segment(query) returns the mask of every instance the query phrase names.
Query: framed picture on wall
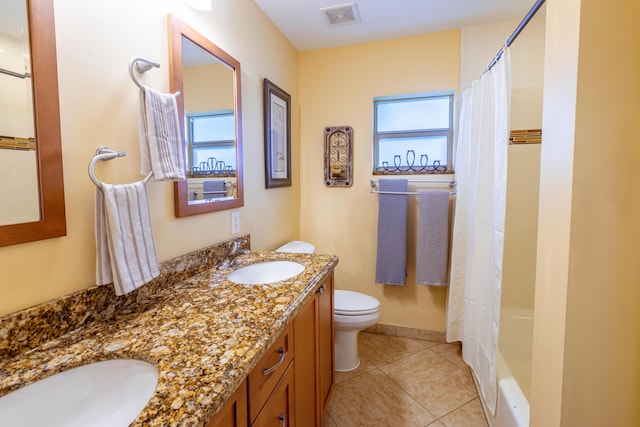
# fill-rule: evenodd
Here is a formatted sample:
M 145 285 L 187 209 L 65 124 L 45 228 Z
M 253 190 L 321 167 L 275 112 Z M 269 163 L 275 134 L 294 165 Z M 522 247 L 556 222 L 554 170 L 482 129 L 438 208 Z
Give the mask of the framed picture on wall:
M 291 99 L 290 95 L 267 79 L 264 79 L 263 93 L 264 101 L 265 170 L 265 187 L 269 188 L 291 186 L 291 144 L 290 135 Z

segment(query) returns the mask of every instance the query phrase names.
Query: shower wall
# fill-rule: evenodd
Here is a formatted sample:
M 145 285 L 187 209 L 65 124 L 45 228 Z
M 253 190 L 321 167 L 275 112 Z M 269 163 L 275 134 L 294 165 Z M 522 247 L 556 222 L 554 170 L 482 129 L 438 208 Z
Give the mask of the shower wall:
M 540 175 L 540 144 L 520 144 L 508 146 L 508 159 L 507 198 L 503 270 L 502 306 L 533 309 L 535 284 L 539 181 Z M 540 129 L 542 125 L 542 105 L 545 21 L 544 7 L 532 20 L 511 47 L 512 90 L 510 123 L 512 130 L 529 129 Z M 462 28 L 461 34 L 461 91 L 465 90 L 481 74 L 507 38 L 520 21 L 508 21 L 500 23 Z

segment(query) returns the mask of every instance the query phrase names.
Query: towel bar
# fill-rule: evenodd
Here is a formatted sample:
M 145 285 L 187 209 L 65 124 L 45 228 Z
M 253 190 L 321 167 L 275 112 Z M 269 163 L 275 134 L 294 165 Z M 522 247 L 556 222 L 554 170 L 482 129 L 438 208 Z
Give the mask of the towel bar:
M 414 191 L 415 192 L 401 192 L 385 191 L 381 191 L 375 190 L 380 180 L 370 180 L 370 193 L 383 194 L 388 194 L 411 195 L 418 195 L 418 192 Z M 451 188 L 455 188 L 456 184 L 456 180 L 408 180 L 408 182 L 413 183 L 448 183 Z M 451 195 L 456 195 L 456 191 L 452 191 L 448 193 Z
M 418 192 L 399 192 L 387 191 L 383 191 L 371 190 L 370 193 L 381 194 L 389 194 L 408 195 L 418 195 Z M 448 193 L 451 195 L 456 195 L 456 191 L 452 191 Z

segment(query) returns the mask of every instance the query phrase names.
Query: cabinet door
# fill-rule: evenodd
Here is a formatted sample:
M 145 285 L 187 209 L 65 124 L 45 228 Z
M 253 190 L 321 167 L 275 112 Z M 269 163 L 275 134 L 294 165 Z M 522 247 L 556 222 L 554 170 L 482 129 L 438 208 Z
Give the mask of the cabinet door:
M 317 396 L 318 384 L 316 380 L 318 369 L 317 365 L 318 349 L 318 340 L 316 324 L 318 303 L 318 295 L 306 303 L 295 318 L 294 329 L 295 363 L 294 361 L 296 400 L 295 398 L 296 422 L 298 427 L 314 427 L 319 425 L 320 419 Z
M 247 408 L 247 383 L 245 379 L 236 391 L 223 406 L 214 417 L 205 427 L 248 427 Z
M 322 291 L 317 295 L 318 303 L 318 341 L 319 389 L 318 394 L 320 415 L 324 414 L 327 409 L 334 382 L 334 331 L 333 274 L 323 284 Z
M 296 426 L 295 416 L 294 377 L 294 362 L 290 365 L 253 424 L 252 427 L 292 427 Z

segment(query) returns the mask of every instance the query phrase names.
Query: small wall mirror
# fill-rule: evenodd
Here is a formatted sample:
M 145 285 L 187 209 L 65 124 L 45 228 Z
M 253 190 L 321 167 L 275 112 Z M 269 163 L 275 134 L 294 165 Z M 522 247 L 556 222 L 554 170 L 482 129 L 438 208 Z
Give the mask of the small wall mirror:
M 1 0 L 0 5 L 0 198 L 0 247 L 66 235 L 59 110 L 57 67 L 53 0 Z
M 171 92 L 179 91 L 183 95 L 177 98 L 179 113 L 183 118 L 181 125 L 188 180 L 174 183 L 176 216 L 181 217 L 234 208 L 243 206 L 242 152 L 240 69 L 239 62 L 177 18 L 169 15 Z

